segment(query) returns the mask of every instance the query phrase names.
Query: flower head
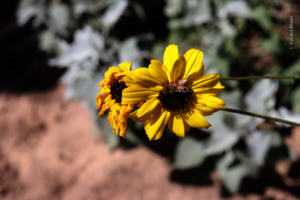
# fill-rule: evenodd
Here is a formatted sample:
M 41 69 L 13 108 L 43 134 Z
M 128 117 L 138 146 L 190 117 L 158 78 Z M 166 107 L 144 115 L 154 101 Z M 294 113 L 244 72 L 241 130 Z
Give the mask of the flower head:
M 150 140 L 156 140 L 161 137 L 165 127 L 168 124 L 169 129 L 181 138 L 185 137 L 185 132 L 189 131 L 190 127 L 199 128 L 208 128 L 212 125 L 202 116 L 208 116 L 219 110 L 224 108 L 224 101 L 214 96 L 225 90 L 220 81 L 220 76 L 216 74 L 212 74 L 203 76 L 204 67 L 203 64 L 203 54 L 201 51 L 194 49 L 187 51 L 184 56 L 178 55 L 178 49 L 176 45 L 169 45 L 166 49 L 164 54 L 163 63 L 157 60 L 152 60 L 148 69 L 144 68 L 140 68 L 133 72 L 128 73 L 125 79 L 125 83 L 130 87 L 123 90 L 122 103 L 129 104 L 134 104 L 148 100 L 136 111 L 130 114 L 130 117 L 136 121 L 144 122 L 144 126 L 146 133 Z
M 118 65 L 121 67 L 110 67 L 106 73 L 105 72 L 105 77 L 103 81 L 97 86 L 103 87 L 98 92 L 96 99 L 97 108 L 99 111 L 98 116 L 103 115 L 105 111 L 109 109 L 108 119 L 112 127 L 114 132 L 118 135 L 125 137 L 126 136 L 127 120 L 129 114 L 133 109 L 135 105 L 129 104 L 121 104 L 122 98 L 122 92 L 127 86 L 125 85 L 124 78 L 127 73 L 131 71 L 131 62 L 125 62 Z

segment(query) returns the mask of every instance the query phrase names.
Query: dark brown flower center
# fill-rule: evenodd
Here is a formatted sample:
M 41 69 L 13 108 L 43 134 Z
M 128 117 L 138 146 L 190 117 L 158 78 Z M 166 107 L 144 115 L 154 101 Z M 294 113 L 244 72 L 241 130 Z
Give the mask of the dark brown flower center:
M 117 103 L 121 103 L 122 99 L 122 93 L 123 89 L 127 88 L 127 87 L 123 81 L 117 81 L 119 80 L 115 81 L 112 85 L 111 83 L 110 87 L 112 99 L 115 99 L 116 104 Z
M 187 109 L 187 105 L 189 101 L 190 96 L 190 92 L 181 91 L 176 88 L 177 87 L 169 83 L 169 85 L 165 87 L 161 90 L 160 91 L 158 98 L 160 101 L 162 106 L 169 111 L 173 112 L 178 113 Z

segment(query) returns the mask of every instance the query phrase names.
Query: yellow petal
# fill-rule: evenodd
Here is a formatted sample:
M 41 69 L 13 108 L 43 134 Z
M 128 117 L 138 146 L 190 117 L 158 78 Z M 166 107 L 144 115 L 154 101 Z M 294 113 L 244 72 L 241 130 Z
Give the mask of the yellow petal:
M 128 114 L 119 114 L 117 119 L 117 123 L 120 125 L 121 124 L 125 124 L 127 120 L 128 116 Z
M 105 98 L 104 102 L 108 102 L 108 101 L 112 100 L 112 96 L 110 95 L 109 95 Z
M 168 128 L 180 138 L 184 138 L 185 136 L 185 132 L 187 132 L 189 129 L 187 125 L 184 121 L 184 120 L 181 115 L 177 114 L 171 114 L 171 115 L 168 122 Z M 187 128 L 188 130 L 186 130 Z
M 145 100 L 155 98 L 159 95 L 159 91 L 162 87 L 161 88 L 157 87 L 145 88 L 137 86 L 132 86 L 134 87 L 125 88 L 122 92 L 122 104 L 136 104 Z
M 117 104 L 113 104 L 115 105 L 112 105 L 108 116 L 108 120 L 110 123 L 113 129 L 113 132 L 117 132 L 118 130 L 118 125 L 116 121 L 117 115 L 118 117 L 118 113 L 119 105 Z
M 150 116 L 152 115 L 155 108 L 157 108 L 158 104 L 159 104 L 159 100 L 155 98 L 156 99 L 152 99 L 143 104 L 143 106 L 141 106 L 141 108 L 137 110 L 137 114 L 138 118 L 145 120 L 152 117 Z
M 135 72 L 133 71 L 129 71 L 131 72 L 127 72 L 125 77 L 124 80 L 125 84 L 129 87 L 130 86 L 138 86 L 138 84 L 134 81 L 135 79 L 134 74 Z
M 124 63 L 120 63 L 119 66 L 124 72 L 128 72 L 131 71 L 131 64 L 133 63 L 129 62 L 122 62 Z
M 145 68 L 140 68 L 136 70 L 135 69 L 134 80 L 135 83 L 144 87 L 148 87 L 161 86 L 167 83 L 162 79 L 159 77 L 155 77 L 151 74 L 149 69 Z
M 197 71 L 187 77 L 187 81 L 185 85 L 188 87 L 190 87 L 193 83 L 193 82 L 203 76 L 204 68 L 204 66 L 202 62 L 203 67 L 202 67 Z
M 123 79 L 121 79 L 122 78 L 122 76 L 125 76 L 127 72 L 119 72 L 114 74 L 115 79 L 121 80 L 120 81 L 123 81 Z M 118 78 L 119 78 L 119 79 Z
M 163 133 L 165 127 L 168 121 L 171 113 L 166 110 L 162 110 L 164 109 L 160 108 L 160 112 L 157 112 L 151 119 L 147 120 L 148 122 L 149 123 L 144 123 L 144 127 L 149 140 L 156 140 L 160 139 Z
M 137 110 L 129 114 L 129 117 L 133 120 L 137 122 L 143 122 L 143 120 L 137 117 Z
M 225 102 L 221 99 L 220 98 L 211 96 L 203 95 L 202 100 L 202 102 L 206 103 L 207 107 L 209 107 L 217 110 L 222 109 L 224 109 Z
M 134 105 L 128 104 L 130 105 L 124 104 L 123 105 L 119 105 L 121 106 L 120 110 L 120 114 L 128 114 L 134 109 Z
M 104 93 L 109 94 L 111 91 L 109 87 L 107 86 L 103 87 L 99 92 L 101 93 L 99 94 Z
M 109 68 L 105 74 L 105 78 L 100 84 L 101 87 L 105 86 L 103 85 L 108 85 L 115 81 L 115 79 L 114 75 L 117 73 L 121 73 L 122 71 L 123 70 L 118 67 L 112 66 L 114 67 L 109 67 Z
M 213 109 L 208 107 L 196 106 L 196 109 L 199 111 L 201 115 L 205 116 L 209 116 L 216 112 L 217 111 Z
M 99 116 L 103 115 L 106 110 L 111 108 L 115 103 L 115 100 L 113 99 L 109 99 L 111 100 L 105 100 L 105 102 L 102 108 L 100 108 L 98 115 Z M 111 95 L 108 95 L 109 98 Z
M 225 87 L 218 83 L 218 84 L 213 87 L 214 88 L 209 87 L 201 88 L 194 89 L 193 91 L 198 94 L 206 94 L 204 95 L 214 96 L 220 94 L 225 88 Z
M 129 104 L 128 106 L 127 104 L 125 111 L 124 109 L 124 113 L 121 114 L 129 113 L 134 109 L 134 105 Z
M 183 119 L 185 132 L 188 132 L 190 129 L 190 127 L 188 123 Z
M 192 93 L 192 95 L 190 97 L 189 101 L 194 105 L 202 106 L 206 107 L 207 106 L 206 103 L 203 102 L 202 99 L 203 94 Z
M 223 85 L 219 82 L 212 88 L 214 90 L 210 90 L 212 91 L 203 95 L 210 96 L 214 96 L 221 93 L 225 88 L 225 86 L 221 86 Z
M 175 62 L 178 58 L 178 49 L 177 45 L 172 44 L 174 45 L 169 45 L 166 49 L 164 53 L 163 62 L 163 63 L 167 68 L 170 73 L 171 71 L 171 70 Z
M 126 136 L 127 122 L 127 117 L 125 121 L 123 122 L 125 123 L 121 123 L 118 125 L 119 129 L 120 130 L 118 135 L 124 137 Z
M 183 78 L 183 76 L 185 72 L 186 65 L 186 61 L 184 57 L 180 55 L 179 54 L 178 60 L 176 60 L 172 68 L 170 75 L 171 78 L 171 82 L 175 82 L 180 76 L 182 80 Z
M 105 85 L 106 80 L 104 79 L 96 86 L 101 86 L 103 88 Z
M 149 68 L 150 72 L 153 77 L 156 77 L 162 80 L 165 84 L 166 85 L 168 81 L 168 79 L 169 73 L 166 73 L 167 71 L 166 67 L 159 61 L 157 60 L 151 60 L 151 64 L 150 62 Z
M 166 74 L 168 79 L 168 83 L 170 83 L 171 82 L 170 73 L 168 69 L 167 69 L 165 65 L 162 65 L 162 69 L 165 73 Z
M 105 102 L 104 101 L 107 97 L 109 94 L 105 94 L 101 95 L 98 95 L 96 98 L 97 109 L 100 109 L 101 104 Z
M 202 65 L 203 59 L 203 52 L 199 50 L 193 49 L 191 49 L 187 51 L 184 56 L 186 60 L 186 68 L 185 73 L 183 78 L 186 79 L 190 75 L 197 71 L 202 70 L 200 69 L 205 67 Z
M 127 122 L 128 117 L 129 113 L 125 114 L 119 114 L 119 116 L 117 118 L 118 127 L 120 131 L 119 130 L 119 135 L 123 137 L 125 137 L 126 136 Z
M 206 87 L 210 87 L 213 88 L 220 80 L 220 76 L 217 74 L 216 73 L 212 74 L 206 75 L 195 80 L 194 80 L 190 86 L 190 88 L 194 90 L 195 89 Z
M 188 124 L 190 126 L 196 128 L 204 128 L 208 129 L 211 125 L 210 124 L 199 112 L 194 106 L 189 106 L 189 108 L 187 112 L 183 113 L 182 114 L 183 117 Z
M 192 97 L 190 98 L 194 101 L 191 101 L 198 110 L 203 116 L 208 116 L 219 110 L 219 108 L 215 109 L 217 108 L 208 107 L 207 105 L 207 101 L 206 103 L 203 99 L 204 96 L 208 97 L 212 97 L 214 96 L 210 96 L 205 94 L 200 94 L 194 93 Z

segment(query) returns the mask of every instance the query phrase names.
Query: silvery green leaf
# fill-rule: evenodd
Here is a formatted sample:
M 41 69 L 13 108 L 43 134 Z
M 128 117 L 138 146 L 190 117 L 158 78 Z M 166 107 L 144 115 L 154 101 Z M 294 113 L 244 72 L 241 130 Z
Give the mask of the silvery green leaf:
M 226 102 L 226 105 L 228 101 L 230 103 L 228 104 L 237 105 L 240 103 L 242 97 L 242 93 L 239 89 L 235 89 L 229 92 L 225 91 L 223 91 L 218 97 L 222 99 Z
M 289 151 L 288 150 L 289 156 L 289 158 L 294 162 L 296 162 L 299 158 L 299 157 L 298 153 L 297 153 L 290 149 L 288 149 Z
M 190 137 L 186 137 L 186 138 L 180 140 L 177 146 L 175 153 L 175 167 L 179 169 L 186 169 L 195 167 L 200 165 L 204 159 L 205 157 L 203 151 L 203 147 L 202 143 Z
M 39 37 L 40 37 L 39 41 L 40 41 L 39 45 L 40 49 L 42 49 L 44 51 L 53 53 L 58 54 L 59 50 L 59 46 L 58 41 L 54 34 L 51 30 L 50 31 L 49 29 L 42 32 Z
M 283 143 L 282 137 L 281 136 L 277 131 L 273 130 L 271 131 L 270 132 L 271 139 L 270 141 L 270 145 L 273 147 L 280 147 Z
M 103 138 L 105 142 L 111 150 L 115 149 L 118 145 L 120 141 L 120 136 L 117 136 L 112 130 L 112 128 L 108 120 L 107 121 L 107 116 L 103 116 L 105 115 L 102 116 L 98 118 L 100 118 L 99 122 L 103 136 Z
M 216 56 L 214 59 L 214 64 L 218 70 L 219 74 L 224 77 L 228 77 L 229 75 L 229 68 L 230 62 L 226 59 L 219 57 Z
M 129 38 L 122 43 L 119 49 L 119 52 L 120 62 L 126 62 L 131 61 L 132 63 L 132 70 L 134 70 L 140 67 L 139 60 L 141 52 L 140 51 L 137 46 L 137 42 L 138 42 L 137 38 L 133 37 Z
M 213 54 L 210 56 L 216 58 L 216 54 L 222 44 L 222 43 L 224 40 L 224 36 L 220 33 L 212 33 L 208 32 L 202 36 L 202 41 L 206 47 L 207 47 L 209 52 L 207 52 Z
M 231 167 L 230 166 L 233 162 L 235 160 L 235 156 L 233 152 L 230 151 L 226 153 L 226 155 L 221 159 L 220 159 L 217 165 L 217 170 L 224 185 L 230 192 L 235 193 L 238 191 L 241 181 L 247 174 L 247 171 L 244 165 L 243 164 L 239 164 Z
M 125 139 L 136 145 L 145 145 L 145 142 L 138 137 L 135 135 L 137 134 L 135 134 L 127 128 L 126 133 L 126 137 Z
M 278 88 L 278 82 L 276 81 L 271 80 L 267 79 L 263 79 L 258 81 L 246 95 L 245 98 L 245 102 L 253 113 L 254 112 L 261 114 L 264 114 L 269 110 L 274 108 L 275 104 L 275 94 Z
M 39 25 L 46 20 L 45 15 L 46 13 L 45 0 L 23 0 L 21 1 L 20 1 L 17 12 L 18 22 L 19 25 L 24 25 L 30 19 L 33 17 L 35 17 L 34 21 L 34 25 L 37 26 Z
M 183 26 L 188 27 L 194 25 L 198 25 L 202 24 L 211 20 L 211 10 L 209 4 L 209 0 L 195 1 L 189 0 L 191 1 L 187 1 L 187 4 L 186 13 L 182 20 L 183 24 Z
M 121 0 L 114 3 L 107 9 L 103 15 L 102 20 L 102 22 L 105 28 L 109 29 L 111 27 L 116 23 L 123 13 L 126 8 L 128 4 L 128 1 L 126 0 Z
M 231 37 L 227 37 L 224 42 L 224 51 L 225 51 L 229 54 L 234 57 L 237 55 L 238 51 L 239 51 L 236 43 L 235 42 L 235 38 Z M 235 81 L 235 83 L 238 83 L 238 81 Z M 235 27 L 234 30 L 236 30 Z
M 238 150 L 236 151 L 235 152 L 236 157 L 240 160 L 242 165 L 244 166 L 247 173 L 247 175 L 253 175 L 251 176 L 257 175 L 259 166 L 255 160 L 254 161 L 251 155 L 250 157 L 241 151 Z
M 205 143 L 205 145 L 204 152 L 206 156 L 211 155 L 217 154 L 229 149 L 238 141 L 239 137 L 239 136 L 236 132 L 232 132 L 228 130 L 224 131 L 224 133 L 225 134 L 221 135 L 221 130 L 217 131 L 219 132 L 213 132 L 212 137 L 214 138 L 209 139 L 209 141 Z
M 284 107 L 280 107 L 278 110 L 280 117 L 281 118 L 285 120 L 291 121 L 293 122 L 300 123 L 300 114 L 292 114 L 288 109 Z M 291 125 L 285 124 L 284 123 L 281 125 L 288 127 L 292 126 Z M 282 123 L 277 123 L 280 124 Z
M 48 24 L 50 29 L 54 32 L 56 32 L 60 34 L 65 35 L 67 34 L 66 28 L 70 20 L 70 12 L 69 8 L 65 5 L 61 3 L 60 4 L 56 3 L 52 3 L 49 9 L 49 19 Z
M 75 16 L 78 17 L 84 13 L 96 14 L 100 10 L 107 7 L 109 5 L 114 2 L 116 1 L 114 0 L 72 0 L 73 10 Z
M 90 78 L 90 74 L 82 70 L 76 69 L 76 67 L 72 67 L 67 72 L 62 78 L 63 82 L 67 84 L 67 89 L 64 97 L 68 99 L 77 98 L 75 99 L 86 98 L 91 90 L 94 96 L 93 101 L 96 96 L 98 90 L 94 88 L 97 88 L 97 83 L 96 83 Z
M 253 15 L 251 9 L 248 5 L 247 1 L 239 0 L 237 1 L 230 1 L 223 6 L 218 12 L 218 14 L 219 18 L 223 19 L 227 17 L 229 13 L 230 14 L 238 17 L 247 18 L 251 18 Z
M 250 150 L 250 152 L 253 157 L 258 164 L 261 165 L 265 162 L 264 161 L 265 156 L 269 149 L 271 144 L 271 136 L 268 132 L 260 130 L 254 130 L 256 131 L 252 131 L 252 133 L 246 137 L 246 142 Z
M 95 61 L 96 65 L 100 57 L 100 50 L 102 50 L 104 46 L 104 40 L 102 36 L 98 33 L 94 31 L 91 27 L 87 26 L 85 28 L 76 32 L 73 44 L 69 45 L 65 42 L 60 40 L 61 54 L 59 57 L 52 59 L 49 62 L 50 65 L 55 66 L 67 67 L 72 65 L 74 64 L 79 65 L 85 61 L 90 60 Z
M 296 61 L 290 66 L 288 68 L 284 70 L 284 75 L 289 76 L 293 76 L 293 72 L 295 72 L 295 71 L 300 73 L 300 59 L 299 59 Z M 290 81 L 288 80 L 285 81 L 288 82 L 290 85 Z
M 140 20 L 143 22 L 145 22 L 146 16 L 145 11 L 140 3 L 136 2 L 132 2 L 132 4 L 131 4 L 133 8 L 139 19 Z
M 171 30 L 176 30 L 182 27 L 183 27 L 183 23 L 181 19 L 173 18 L 174 19 L 170 19 L 168 22 L 168 28 Z
M 300 100 L 299 102 L 300 96 L 300 87 L 297 88 L 293 91 L 291 99 L 292 99 L 292 111 L 295 113 L 300 113 Z
M 175 16 L 181 12 L 183 8 L 183 6 L 184 0 L 167 0 L 167 4 L 164 10 L 164 11 L 166 15 L 166 16 L 171 17 Z
M 93 110 L 96 110 L 96 106 L 95 99 L 98 92 L 98 91 L 101 87 L 97 86 L 97 85 L 103 78 L 103 74 L 98 74 L 98 76 L 95 76 L 93 71 L 89 71 L 88 67 L 84 65 L 89 64 L 85 62 L 92 62 L 90 61 L 85 61 L 82 68 L 74 65 L 62 76 L 61 81 L 67 85 L 64 95 L 64 98 L 69 99 L 83 99 L 84 101 L 84 105 L 89 108 Z M 87 67 L 87 69 L 83 68 Z
M 271 36 L 271 38 L 265 39 L 261 39 L 260 44 L 261 48 L 268 52 L 273 53 L 279 53 L 280 51 L 280 38 L 278 34 L 274 33 Z
M 266 31 L 270 31 L 271 29 L 272 24 L 269 13 L 268 12 L 266 7 L 262 5 L 261 6 L 257 6 L 254 10 L 254 15 L 259 25 Z
M 223 120 L 224 112 L 219 111 L 219 112 L 213 114 L 213 115 L 205 117 L 207 120 L 213 122 L 213 126 L 208 130 L 212 131 L 211 136 L 204 144 L 204 152 L 206 156 L 211 155 L 217 154 L 229 149 L 237 142 L 239 138 L 239 134 L 238 133 L 234 131 L 229 129 L 225 124 Z
M 224 120 L 228 122 L 228 118 L 230 117 L 234 123 L 229 127 L 229 124 L 226 124 L 226 126 L 232 131 L 237 132 L 240 134 L 238 135 L 243 135 L 249 130 L 253 130 L 255 127 L 257 123 L 256 119 L 261 120 L 262 122 L 262 120 L 258 118 L 254 118 L 250 116 L 238 114 L 239 113 L 224 113 L 223 111 L 222 116 L 222 122 L 225 126 Z M 239 105 L 241 101 L 242 94 L 240 90 L 236 89 L 230 92 L 223 91 L 219 96 L 222 100 L 226 102 L 226 107 L 235 109 L 239 109 L 237 105 Z
M 203 63 L 205 63 L 204 71 L 204 75 L 210 74 L 213 73 L 218 73 L 218 71 L 214 65 L 213 62 L 213 56 L 209 54 L 210 53 L 205 54 L 207 52 L 204 52 L 205 55 L 203 58 Z
M 100 88 L 100 87 L 96 85 L 100 83 L 93 80 L 89 80 L 91 81 L 86 81 L 85 85 L 86 85 L 85 89 L 86 91 L 86 95 L 81 99 L 84 99 L 84 103 L 86 106 L 88 108 L 92 110 L 96 110 L 97 108 L 96 104 L 95 99 L 97 95 L 98 91 Z
M 221 32 L 224 36 L 233 37 L 235 36 L 237 32 L 236 31 L 235 27 L 230 24 L 227 19 L 220 19 L 218 22 L 219 30 L 220 28 Z
M 105 120 L 101 117 L 102 118 L 98 117 L 98 111 L 96 110 L 91 110 L 90 112 L 93 123 L 94 121 L 93 126 L 93 130 L 92 132 L 93 136 L 97 136 L 99 135 L 99 131 L 101 128 L 100 121 L 103 120 Z
M 153 57 L 158 60 L 163 61 L 163 55 L 166 48 L 166 45 L 163 43 L 158 43 L 154 44 L 154 45 L 152 49 Z
M 205 116 L 205 119 L 208 121 L 212 121 L 213 123 L 213 124 L 209 129 L 209 131 L 211 131 L 215 132 L 222 129 L 226 128 L 226 126 L 223 120 L 224 114 L 224 113 L 220 111 L 218 112 L 217 112 L 209 116 Z
M 223 0 L 213 0 L 215 7 L 216 5 L 216 10 L 220 10 L 223 6 L 224 8 L 224 4 L 227 3 Z

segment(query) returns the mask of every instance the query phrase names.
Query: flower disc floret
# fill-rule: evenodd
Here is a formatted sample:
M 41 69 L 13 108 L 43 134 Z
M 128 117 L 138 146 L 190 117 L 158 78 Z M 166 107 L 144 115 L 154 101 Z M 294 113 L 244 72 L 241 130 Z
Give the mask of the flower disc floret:
M 110 85 L 110 87 L 112 99 L 114 99 L 116 103 L 121 103 L 122 97 L 122 91 L 126 88 L 128 87 L 126 86 L 124 81 L 122 81 L 116 80 L 115 82 Z
M 188 92 L 185 93 L 179 92 L 174 91 L 174 86 L 171 85 L 171 86 L 167 86 L 160 90 L 158 98 L 160 102 L 160 105 L 167 110 L 173 113 L 181 113 L 181 112 L 186 110 L 190 97 L 190 93 Z

